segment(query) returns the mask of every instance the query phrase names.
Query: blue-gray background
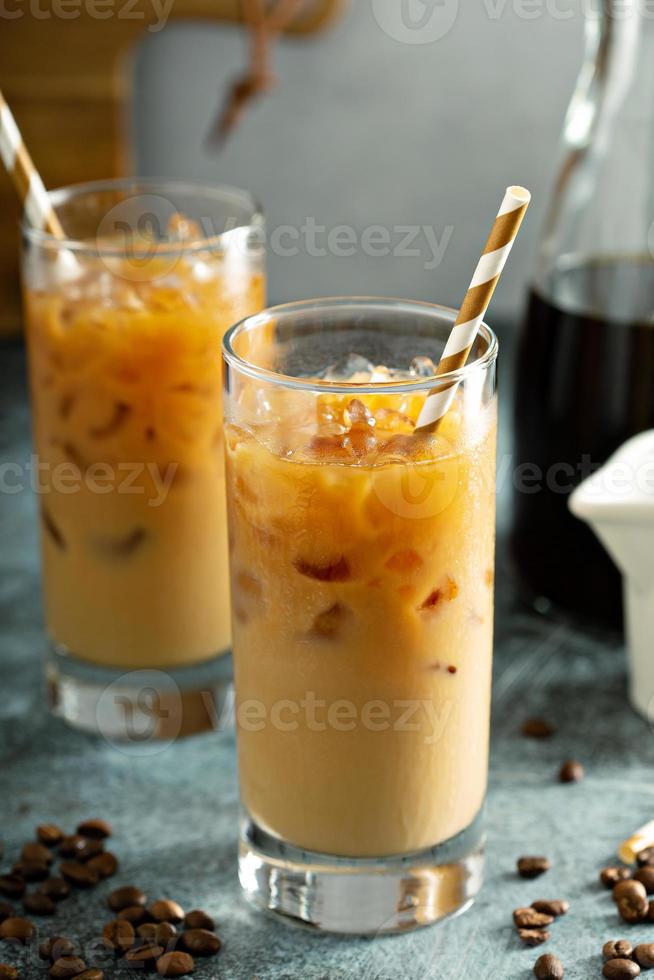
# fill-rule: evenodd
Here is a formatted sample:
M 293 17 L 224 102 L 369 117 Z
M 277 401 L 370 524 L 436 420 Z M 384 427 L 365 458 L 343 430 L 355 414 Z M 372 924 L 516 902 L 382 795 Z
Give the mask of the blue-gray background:
M 223 153 L 212 153 L 203 142 L 226 86 L 246 63 L 245 40 L 237 28 L 173 23 L 145 40 L 135 64 L 138 95 L 133 120 L 136 136 L 136 168 L 143 174 L 199 178 L 247 186 L 263 201 L 270 229 L 286 224 L 299 228 L 308 217 L 329 228 L 346 223 L 359 232 L 374 224 L 391 230 L 402 225 L 430 225 L 439 240 L 448 225 L 452 232 L 439 268 L 425 269 L 432 255 L 422 235 L 417 242 L 420 257 L 371 257 L 358 248 L 352 257 L 310 256 L 303 248 L 293 257 L 270 254 L 270 299 L 274 301 L 337 293 L 397 295 L 457 305 L 462 296 L 505 184 L 525 183 L 535 194 L 528 220 L 496 296 L 493 316 L 511 320 L 518 314 L 559 155 L 559 138 L 565 112 L 583 56 L 583 0 L 476 0 L 408 0 L 409 13 L 417 19 L 425 13 L 426 28 L 407 32 L 413 42 L 444 31 L 443 37 L 421 44 L 397 40 L 397 23 L 386 24 L 389 8 L 400 8 L 403 0 L 352 0 L 344 17 L 327 33 L 302 41 L 282 39 L 273 55 L 281 86 L 252 109 Z

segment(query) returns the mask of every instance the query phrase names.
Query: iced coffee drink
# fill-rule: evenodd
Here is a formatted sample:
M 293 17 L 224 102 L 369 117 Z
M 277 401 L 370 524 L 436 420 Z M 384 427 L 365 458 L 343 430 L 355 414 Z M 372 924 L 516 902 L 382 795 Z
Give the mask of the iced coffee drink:
M 267 322 L 261 315 L 238 327 L 227 339 L 226 450 L 240 782 L 245 817 L 240 874 L 246 891 L 259 903 L 329 928 L 350 931 L 390 930 L 433 920 L 465 904 L 476 888 L 480 816 L 486 791 L 493 617 L 496 407 L 494 393 L 495 341 L 488 330 L 480 336 L 472 363 L 464 369 L 451 410 L 434 434 L 414 433 L 434 363 L 452 320 L 439 308 L 386 302 L 328 304 L 297 304 L 268 313 L 276 331 L 261 370 L 241 356 Z M 374 875 L 397 874 L 399 894 L 416 899 L 401 910 L 394 891 L 386 921 L 372 921 L 364 897 L 331 909 L 329 877 L 351 875 L 361 884 L 367 870 Z M 281 866 L 295 883 L 306 872 L 303 890 L 280 887 Z M 324 361 L 333 345 L 337 363 Z
M 223 333 L 232 323 L 264 306 L 262 256 L 248 245 L 247 195 L 234 199 L 209 190 L 110 186 L 65 192 L 60 210 L 63 223 L 78 240 L 68 248 L 37 237 L 28 237 L 25 260 L 25 302 L 41 529 L 45 617 L 48 633 L 60 657 L 109 668 L 174 670 L 208 662 L 229 650 L 230 642 L 220 349 Z M 212 217 L 216 222 L 208 235 L 200 223 Z M 141 206 L 148 212 L 149 223 L 138 220 Z M 232 209 L 232 228 L 223 230 Z

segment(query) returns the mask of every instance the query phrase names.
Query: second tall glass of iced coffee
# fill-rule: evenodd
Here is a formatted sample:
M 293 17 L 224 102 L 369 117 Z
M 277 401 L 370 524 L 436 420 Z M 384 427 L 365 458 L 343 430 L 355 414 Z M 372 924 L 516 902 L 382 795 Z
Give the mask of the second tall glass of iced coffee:
M 496 410 L 495 383 L 496 340 L 487 326 L 481 328 L 466 367 L 438 380 L 457 389 L 452 406 L 435 433 L 414 430 L 455 314 L 441 307 L 384 300 L 341 300 L 295 303 L 248 318 L 228 333 L 224 343 L 227 482 L 240 780 L 243 810 L 239 877 L 246 894 L 259 905 L 325 930 L 365 933 L 392 932 L 427 924 L 467 907 L 481 884 L 483 835 L 482 816 L 487 777 L 493 611 Z
M 234 189 L 168 182 L 127 180 L 96 183 L 55 192 L 50 196 L 66 235 L 64 241 L 30 227 L 25 227 L 23 272 L 42 548 L 45 621 L 51 644 L 47 670 L 53 710 L 73 724 L 140 744 L 218 724 L 230 678 L 230 638 L 221 400 L 221 336 L 234 322 L 264 306 L 263 225 L 259 209 L 247 193 Z

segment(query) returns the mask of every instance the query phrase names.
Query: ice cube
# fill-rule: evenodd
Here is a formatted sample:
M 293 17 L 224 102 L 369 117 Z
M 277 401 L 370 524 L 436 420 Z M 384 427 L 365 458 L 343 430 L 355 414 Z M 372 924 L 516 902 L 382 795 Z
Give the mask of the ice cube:
M 412 360 L 409 371 L 412 377 L 427 378 L 432 377 L 436 375 L 437 367 L 431 359 L 427 356 L 417 356 Z
M 365 380 L 370 379 L 375 369 L 373 364 L 363 356 L 355 353 L 350 353 L 339 358 L 336 362 L 325 369 L 321 375 L 322 379 L 333 382 L 359 380 Z

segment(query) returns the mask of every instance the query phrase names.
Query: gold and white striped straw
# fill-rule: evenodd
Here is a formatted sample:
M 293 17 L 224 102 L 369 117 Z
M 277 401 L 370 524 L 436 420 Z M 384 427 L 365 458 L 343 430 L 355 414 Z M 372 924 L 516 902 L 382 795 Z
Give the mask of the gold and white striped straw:
M 58 238 L 65 238 L 63 229 L 51 204 L 43 182 L 32 161 L 10 109 L 0 90 L 0 155 L 17 191 L 29 222 L 33 227 L 46 230 Z
M 451 331 L 436 371 L 436 378 L 464 366 L 518 232 L 531 198 L 530 192 L 520 186 L 513 186 L 508 188 L 454 325 Z M 416 423 L 415 431 L 433 432 L 449 409 L 456 393 L 459 383 L 453 382 L 429 392 Z

